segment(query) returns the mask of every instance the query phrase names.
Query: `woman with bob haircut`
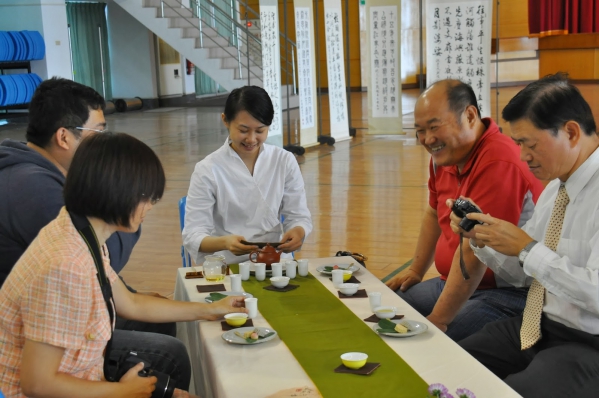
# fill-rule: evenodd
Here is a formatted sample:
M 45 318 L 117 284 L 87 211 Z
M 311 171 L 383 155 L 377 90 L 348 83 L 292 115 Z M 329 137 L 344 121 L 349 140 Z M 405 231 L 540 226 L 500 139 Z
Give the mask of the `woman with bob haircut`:
M 246 312 L 242 297 L 231 297 L 212 304 L 173 301 L 130 292 L 111 268 L 105 245 L 106 239 L 116 231 L 135 232 L 146 215 L 163 194 L 165 183 L 164 171 L 156 154 L 144 143 L 129 135 L 104 133 L 95 135 L 83 140 L 73 159 L 64 189 L 65 205 L 55 220 L 43 228 L 16 264 L 0 291 L 0 385 L 6 397 L 54 397 L 58 398 L 117 397 L 129 398 L 150 397 L 157 378 L 137 376 L 144 364 L 138 364 L 123 375 L 119 382 L 106 382 L 116 376 L 107 372 L 104 358 L 110 354 L 115 312 L 127 319 L 151 322 L 191 321 L 200 319 L 215 320 L 230 312 Z M 190 378 L 187 374 L 187 385 L 175 390 L 174 397 L 185 397 Z M 161 369 L 161 363 L 150 363 L 155 370 Z M 163 357 L 169 352 L 158 352 Z
M 307 207 L 304 183 L 295 157 L 284 149 L 265 143 L 274 115 L 273 103 L 265 90 L 256 86 L 246 86 L 232 91 L 227 99 L 224 112 L 221 117 L 229 135 L 223 146 L 198 163 L 192 176 L 186 202 L 185 225 L 182 235 L 185 247 L 197 264 L 202 263 L 207 254 L 214 253 L 223 254 L 228 264 L 247 260 L 249 252 L 258 248 L 242 242 L 280 242 L 278 249 L 285 252 L 291 252 L 300 248 L 305 238 L 312 230 L 311 215 Z

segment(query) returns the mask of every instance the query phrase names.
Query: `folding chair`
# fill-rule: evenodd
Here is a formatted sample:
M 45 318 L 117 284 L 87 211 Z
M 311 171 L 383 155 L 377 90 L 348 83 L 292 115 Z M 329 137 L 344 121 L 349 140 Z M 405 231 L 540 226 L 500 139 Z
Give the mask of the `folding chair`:
M 186 195 L 180 199 L 179 204 L 180 225 L 181 231 L 183 231 L 184 225 L 185 214 L 186 200 Z M 191 258 L 189 254 L 182 244 L 181 249 L 182 263 L 184 267 L 191 267 L 192 265 Z

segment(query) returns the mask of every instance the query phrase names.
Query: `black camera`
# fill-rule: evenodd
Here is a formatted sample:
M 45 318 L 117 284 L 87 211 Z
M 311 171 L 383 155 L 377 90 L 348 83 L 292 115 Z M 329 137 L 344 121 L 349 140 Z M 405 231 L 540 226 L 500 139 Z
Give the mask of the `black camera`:
M 139 357 L 136 351 L 129 351 L 121 357 L 118 364 L 116 380 L 120 380 L 123 376 L 126 373 L 140 362 L 144 363 L 144 368 L 137 373 L 141 377 L 150 377 L 154 376 L 157 377 L 157 381 L 155 385 L 155 389 L 150 398 L 172 398 L 175 387 L 174 388 L 175 383 L 170 377 L 170 375 L 153 370 L 149 362 Z
M 458 198 L 454 203 L 452 210 L 458 217 L 463 218 L 458 225 L 465 231 L 470 231 L 475 225 L 480 224 L 482 225 L 482 222 L 475 220 L 471 220 L 465 217 L 468 213 L 482 213 L 478 208 L 468 201 L 460 198 Z

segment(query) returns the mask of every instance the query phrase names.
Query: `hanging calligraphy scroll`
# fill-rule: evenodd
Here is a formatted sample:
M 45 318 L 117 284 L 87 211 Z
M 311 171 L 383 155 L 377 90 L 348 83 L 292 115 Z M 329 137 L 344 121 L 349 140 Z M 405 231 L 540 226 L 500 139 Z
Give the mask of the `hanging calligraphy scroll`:
M 260 15 L 263 71 L 263 87 L 270 97 L 272 101 L 274 109 L 274 117 L 270 127 L 267 142 L 274 145 L 283 146 L 282 133 L 281 89 L 279 30 L 277 0 L 260 0 Z
M 370 6 L 370 44 L 371 54 L 370 58 L 371 82 L 370 89 L 372 90 L 371 103 L 373 117 L 399 117 L 400 100 L 398 86 L 400 84 L 398 54 L 398 43 L 397 6 Z
M 305 147 L 319 144 L 317 138 L 318 134 L 316 122 L 318 118 L 317 105 L 316 79 L 315 72 L 316 70 L 314 53 L 314 22 L 312 5 L 312 1 L 308 0 L 294 0 L 297 54 L 297 66 L 299 93 L 300 109 L 300 145 Z
M 366 19 L 369 65 L 368 88 L 368 134 L 403 134 L 401 112 L 401 84 L 399 43 L 400 39 L 400 10 L 395 0 L 369 0 L 367 4 Z
M 490 101 L 491 31 L 492 23 L 492 4 L 490 0 L 459 1 L 429 0 L 427 4 L 427 85 L 446 78 L 459 79 L 471 85 L 476 95 L 482 116 L 491 116 Z
M 340 0 L 324 0 L 325 28 L 329 101 L 331 132 L 331 136 L 337 140 L 350 139 L 349 130 L 347 108 L 346 88 L 343 43 L 343 29 Z

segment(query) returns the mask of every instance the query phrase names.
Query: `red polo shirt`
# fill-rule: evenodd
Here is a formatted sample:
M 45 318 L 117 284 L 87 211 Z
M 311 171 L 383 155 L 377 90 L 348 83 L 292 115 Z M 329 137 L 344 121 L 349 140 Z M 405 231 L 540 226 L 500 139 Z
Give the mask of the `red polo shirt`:
M 489 118 L 484 118 L 483 123 L 488 127 L 475 146 L 461 173 L 459 173 L 457 166 L 442 166 L 435 167 L 431 158 L 429 185 L 429 205 L 436 210 L 442 233 L 436 244 L 435 263 L 442 279 L 446 280 L 450 270 L 454 254 L 459 244 L 459 236 L 451 231 L 449 215 L 451 211 L 445 204 L 447 199 L 455 199 L 461 196 L 471 198 L 481 209 L 484 213 L 489 213 L 494 217 L 505 220 L 517 225 L 523 208 L 525 197 L 529 191 L 535 204 L 544 187 L 530 171 L 526 163 L 520 160 L 520 149 L 511 139 L 500 132 L 495 122 Z M 493 272 L 488 268 L 478 288 L 478 289 L 495 288 L 496 284 Z

